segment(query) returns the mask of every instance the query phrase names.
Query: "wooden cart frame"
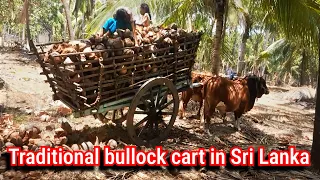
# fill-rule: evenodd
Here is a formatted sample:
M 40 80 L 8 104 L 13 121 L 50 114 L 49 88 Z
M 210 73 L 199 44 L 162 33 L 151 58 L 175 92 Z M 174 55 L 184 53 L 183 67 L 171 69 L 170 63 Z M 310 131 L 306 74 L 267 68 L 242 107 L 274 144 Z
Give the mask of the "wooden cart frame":
M 140 47 L 142 51 L 133 55 L 115 56 L 110 54 L 116 51 L 123 51 L 131 48 L 115 49 L 110 49 L 95 51 L 92 53 L 101 53 L 102 58 L 94 60 L 81 61 L 80 56 L 87 53 L 80 52 L 59 55 L 59 58 L 70 57 L 78 61 L 71 64 L 56 64 L 54 60 L 57 56 L 49 56 L 51 63 L 45 63 L 42 58 L 45 53 L 45 47 L 54 44 L 59 44 L 63 42 L 58 42 L 34 45 L 33 41 L 30 41 L 30 45 L 37 56 L 37 61 L 41 66 L 43 71 L 41 74 L 46 76 L 54 94 L 52 99 L 61 101 L 72 109 L 76 118 L 91 115 L 93 115 L 101 120 L 105 120 L 108 112 L 112 111 L 113 113 L 111 120 L 118 124 L 126 121 L 127 132 L 135 145 L 157 144 L 166 139 L 174 123 L 178 113 L 179 103 L 179 98 L 178 93 L 183 91 L 191 86 L 191 73 L 202 33 L 196 33 L 193 37 L 185 38 L 175 39 L 172 46 L 157 49 L 153 51 L 147 50 L 143 50 L 145 47 Z M 80 82 L 75 82 L 69 77 L 70 73 L 78 74 L 80 78 Z M 115 113 L 129 106 L 127 113 L 117 117 Z M 128 72 L 124 75 L 119 75 L 119 72 L 124 66 Z M 156 67 L 156 70 L 147 71 L 145 67 Z M 67 69 L 71 66 L 76 67 L 74 72 Z

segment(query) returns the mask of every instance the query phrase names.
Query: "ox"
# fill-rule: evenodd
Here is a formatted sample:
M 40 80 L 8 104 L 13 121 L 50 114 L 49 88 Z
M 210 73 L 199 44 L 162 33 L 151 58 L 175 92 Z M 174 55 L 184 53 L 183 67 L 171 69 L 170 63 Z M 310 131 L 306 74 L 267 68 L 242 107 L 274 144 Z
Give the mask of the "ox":
M 190 88 L 188 88 L 185 92 L 184 90 L 181 94 L 179 109 L 179 115 L 180 119 L 183 119 L 185 116 L 185 111 L 187 107 L 187 105 L 190 100 L 191 99 L 196 102 L 200 103 L 200 107 L 196 116 L 197 119 L 200 119 L 200 112 L 203 105 L 203 93 L 202 95 L 203 84 L 204 82 L 212 77 L 212 75 L 202 73 L 198 73 L 192 72 L 192 83 L 195 84 L 197 84 Z
M 212 74 L 209 74 L 192 72 L 192 79 L 193 87 L 188 88 L 187 90 L 182 92 L 181 95 L 179 109 L 179 114 L 180 119 L 183 119 L 185 116 L 185 111 L 187 107 L 188 102 L 192 99 L 194 101 L 199 103 L 200 105 L 199 109 L 196 116 L 195 117 L 196 119 L 200 119 L 200 112 L 203 105 L 203 101 L 204 97 L 202 92 L 203 88 L 203 84 L 208 80 L 213 77 Z M 219 103 L 217 107 L 217 109 L 220 113 L 223 112 L 224 106 L 222 103 Z M 237 77 L 234 77 L 233 80 L 237 79 Z
M 205 82 L 203 89 L 203 96 L 207 98 L 204 99 L 204 112 L 203 112 L 205 124 L 205 128 L 208 132 L 209 123 L 217 105 L 223 103 L 225 107 L 221 111 L 221 107 L 219 110 L 221 114 L 222 111 L 222 116 L 225 117 L 226 112 L 234 112 L 235 118 L 235 128 L 240 131 L 240 123 L 239 118 L 244 114 L 252 109 L 257 98 L 261 98 L 263 94 L 269 94 L 269 91 L 267 87 L 266 82 L 263 78 L 253 75 L 249 75 L 244 78 L 233 81 L 222 77 L 213 77 Z M 223 119 L 225 124 L 225 118 Z

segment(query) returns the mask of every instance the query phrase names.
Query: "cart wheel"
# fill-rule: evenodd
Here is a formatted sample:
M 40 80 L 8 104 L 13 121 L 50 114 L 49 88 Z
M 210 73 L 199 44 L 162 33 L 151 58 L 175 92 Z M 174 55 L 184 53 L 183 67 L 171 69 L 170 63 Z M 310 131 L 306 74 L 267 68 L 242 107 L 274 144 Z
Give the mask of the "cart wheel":
M 111 121 L 117 124 L 118 125 L 119 125 L 123 122 L 125 121 L 127 113 L 124 114 L 123 111 L 123 109 L 118 109 L 120 110 L 113 110 L 112 114 L 111 119 L 107 118 L 108 112 L 104 113 L 101 113 L 94 115 L 95 118 L 100 120 L 101 122 L 106 123 Z M 118 112 L 118 117 L 117 115 Z
M 127 115 L 127 127 L 128 133 L 130 137 L 135 144 L 140 146 L 149 144 L 156 145 L 160 143 L 161 141 L 166 139 L 175 121 L 178 111 L 179 100 L 178 93 L 173 83 L 169 79 L 160 77 L 161 78 L 154 78 L 146 82 L 139 90 L 133 99 Z M 172 98 L 168 98 L 168 94 L 172 96 Z M 139 106 L 142 104 L 143 106 Z M 142 109 L 138 108 L 142 107 Z

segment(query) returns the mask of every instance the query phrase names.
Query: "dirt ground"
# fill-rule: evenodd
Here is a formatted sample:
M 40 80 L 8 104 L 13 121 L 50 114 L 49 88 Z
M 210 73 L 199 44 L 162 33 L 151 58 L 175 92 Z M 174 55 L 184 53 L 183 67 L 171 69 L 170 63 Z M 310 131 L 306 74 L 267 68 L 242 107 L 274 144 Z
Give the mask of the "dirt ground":
M 288 145 L 294 145 L 301 149 L 311 150 L 313 128 L 314 112 L 315 105 L 313 101 L 306 102 L 288 98 L 288 93 L 299 91 L 299 88 L 286 88 L 270 87 L 271 92 L 269 95 L 265 95 L 257 101 L 254 108 L 242 118 L 241 125 L 242 130 L 239 132 L 234 131 L 232 123 L 233 115 L 228 115 L 229 125 L 224 125 L 221 119 L 217 117 L 212 119 L 212 123 L 210 128 L 211 136 L 205 134 L 200 131 L 200 121 L 195 119 L 177 119 L 168 140 L 162 143 L 165 149 L 185 149 L 208 148 L 211 146 L 221 149 L 227 150 L 236 145 L 245 148 L 249 146 L 256 147 L 262 145 L 266 146 L 268 150 L 275 149 L 284 148 Z M 56 115 L 59 108 L 64 107 L 63 103 L 52 101 L 52 93 L 48 83 L 44 83 L 45 76 L 40 75 L 41 69 L 35 61 L 35 57 L 31 57 L 20 52 L 0 51 L 0 78 L 5 81 L 5 86 L 0 91 L 0 113 L 4 113 L 13 114 L 13 126 L 18 126 L 21 124 L 37 124 L 42 129 L 49 125 L 53 125 L 59 128 L 59 116 Z M 166 170 L 158 171 L 148 171 L 137 169 L 129 171 L 101 170 L 91 171 L 38 171 L 24 172 L 20 171 L 16 172 L 13 171 L 1 172 L 0 179 L 120 179 L 222 179 L 320 179 L 320 177 L 308 170 L 298 171 L 299 170 L 284 171 L 276 170 L 272 171 L 260 170 L 243 170 L 233 171 L 225 169 L 215 170 L 209 170 L 203 169 L 200 171 L 195 170 L 178 172 L 174 173 Z M 107 142 L 111 138 L 116 140 L 120 144 L 129 142 L 125 132 L 122 130 L 112 129 L 92 117 L 78 118 L 76 119 L 71 116 L 67 118 L 75 129 L 81 129 L 87 125 L 95 131 L 100 141 Z M 187 112 L 188 117 L 195 114 L 199 104 L 190 102 Z M 45 120 L 37 119 L 36 114 L 42 111 L 50 112 L 50 118 Z

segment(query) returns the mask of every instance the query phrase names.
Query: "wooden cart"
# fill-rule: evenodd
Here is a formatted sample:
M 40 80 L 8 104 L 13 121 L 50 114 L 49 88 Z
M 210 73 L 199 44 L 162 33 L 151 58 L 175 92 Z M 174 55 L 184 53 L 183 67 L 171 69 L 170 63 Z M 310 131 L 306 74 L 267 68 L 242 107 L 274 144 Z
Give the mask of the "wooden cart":
M 98 51 L 94 51 L 94 53 L 101 53 L 104 58 L 97 60 L 80 61 L 80 56 L 83 52 L 59 55 L 60 58 L 67 57 L 77 58 L 79 61 L 71 64 L 56 64 L 54 60 L 55 56 L 50 56 L 50 63 L 44 63 L 42 54 L 45 54 L 45 47 L 59 42 L 35 45 L 32 41 L 30 42 L 31 48 L 35 49 L 35 53 L 41 66 L 43 71 L 41 74 L 46 76 L 54 94 L 53 96 L 54 100 L 59 100 L 72 109 L 76 118 L 89 115 L 93 115 L 101 120 L 111 120 L 118 124 L 126 121 L 127 132 L 135 145 L 157 144 L 166 139 L 170 131 L 173 126 L 178 113 L 179 103 L 179 98 L 178 93 L 191 86 L 191 73 L 200 39 L 202 33 L 195 33 L 192 37 L 176 39 L 172 46 L 158 49 L 153 51 L 147 50 L 132 55 L 122 56 L 103 56 L 106 53 L 110 54 L 111 51 L 122 51 L 127 48 L 121 49 L 109 49 Z M 76 82 L 70 78 L 68 69 L 71 65 L 77 68 L 71 73 L 77 73 L 79 77 Z M 118 75 L 124 66 L 127 73 L 123 75 Z M 123 112 L 124 108 L 129 109 L 123 114 L 117 115 L 117 112 Z M 111 118 L 107 118 L 108 112 L 112 113 Z

